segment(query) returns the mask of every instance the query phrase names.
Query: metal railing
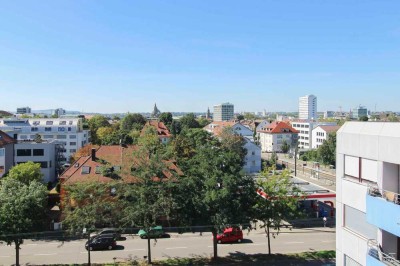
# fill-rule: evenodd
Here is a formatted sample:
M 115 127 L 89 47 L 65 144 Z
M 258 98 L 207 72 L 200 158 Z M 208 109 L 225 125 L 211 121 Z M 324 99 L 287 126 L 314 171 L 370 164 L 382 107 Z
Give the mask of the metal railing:
M 383 264 L 393 266 L 400 266 L 400 261 L 395 258 L 396 254 L 395 253 L 391 254 L 390 255 L 383 252 L 382 247 L 378 244 L 376 240 L 372 239 L 369 239 L 367 245 L 368 243 L 368 255 L 382 262 Z

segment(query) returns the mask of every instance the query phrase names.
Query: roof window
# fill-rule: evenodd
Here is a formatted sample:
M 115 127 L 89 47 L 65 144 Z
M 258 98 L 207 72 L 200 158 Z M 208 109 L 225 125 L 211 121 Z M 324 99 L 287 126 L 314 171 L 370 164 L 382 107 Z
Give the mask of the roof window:
M 89 174 L 90 172 L 90 168 L 92 167 L 88 166 L 82 166 L 82 168 L 81 173 L 84 174 Z

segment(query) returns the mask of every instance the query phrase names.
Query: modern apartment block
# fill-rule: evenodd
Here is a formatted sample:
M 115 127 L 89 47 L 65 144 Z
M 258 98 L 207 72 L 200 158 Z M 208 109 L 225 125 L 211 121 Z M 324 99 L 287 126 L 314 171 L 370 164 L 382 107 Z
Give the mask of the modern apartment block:
M 13 118 L 11 119 L 0 119 L 0 129 L 16 140 L 34 140 L 38 134 L 42 140 L 49 141 L 56 140 L 64 146 L 63 158 L 59 158 L 66 163 L 74 153 L 89 142 L 89 130 L 83 130 L 81 118 L 37 118 L 21 119 Z
M 216 105 L 214 106 L 213 121 L 228 121 L 233 119 L 234 117 L 234 105 L 230 103 L 221 103 L 223 104 Z
M 368 111 L 366 107 L 359 105 L 360 106 L 356 107 L 352 110 L 352 115 L 350 116 L 354 119 L 359 119 L 359 118 L 368 116 Z
M 16 143 L 16 140 L 15 140 L 5 133 L 1 131 L 0 132 L 0 179 L 13 165 L 14 144 Z
M 292 127 L 298 131 L 299 132 L 298 137 L 298 148 L 307 150 L 313 148 L 314 145 L 313 140 L 312 131 L 318 126 L 323 126 L 321 125 L 330 126 L 336 126 L 336 122 L 318 122 L 314 120 L 292 120 L 291 123 Z
M 316 149 L 320 147 L 323 143 L 329 139 L 330 135 L 331 134 L 336 132 L 339 130 L 340 126 L 334 125 L 319 125 L 312 130 L 312 149 Z
M 318 119 L 317 114 L 317 97 L 313 95 L 305 95 L 307 96 L 300 97 L 299 100 L 299 119 L 311 120 Z
M 289 124 L 285 122 L 275 122 L 268 124 L 256 132 L 259 134 L 259 140 L 261 147 L 262 152 L 282 152 L 282 146 L 285 142 L 292 147 L 296 142 L 298 138 L 298 133 L 300 133 Z
M 337 134 L 337 154 L 336 177 L 337 181 L 336 202 L 337 207 L 336 214 L 336 265 L 365 265 L 369 266 L 382 265 L 400 265 L 400 180 L 400 123 L 378 122 L 347 122 L 339 130 Z
M 17 112 L 15 113 L 20 114 L 27 114 L 31 113 L 31 108 L 29 107 L 19 107 L 21 108 L 17 108 Z

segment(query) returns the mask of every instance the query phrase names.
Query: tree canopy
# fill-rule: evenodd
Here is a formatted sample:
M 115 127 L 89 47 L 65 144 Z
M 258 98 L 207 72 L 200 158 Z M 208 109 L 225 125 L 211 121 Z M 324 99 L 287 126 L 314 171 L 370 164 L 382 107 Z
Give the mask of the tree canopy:
M 133 113 L 133 114 L 128 113 L 121 121 L 120 123 L 120 127 L 121 129 L 126 131 L 137 130 L 141 130 L 146 122 L 146 118 L 144 118 L 141 114 L 137 113 Z
M 28 184 L 33 181 L 42 182 L 43 175 L 41 172 L 41 167 L 39 163 L 36 163 L 29 161 L 25 163 L 21 163 L 11 168 L 6 177 L 6 178 L 10 179 L 14 179 L 24 184 Z

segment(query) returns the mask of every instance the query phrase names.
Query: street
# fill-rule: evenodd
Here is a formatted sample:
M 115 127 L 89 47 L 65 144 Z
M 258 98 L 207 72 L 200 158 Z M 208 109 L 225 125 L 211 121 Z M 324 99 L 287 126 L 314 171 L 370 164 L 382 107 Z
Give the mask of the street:
M 84 247 L 85 240 L 78 240 L 62 242 L 56 241 L 32 241 L 28 240 L 21 246 L 20 255 L 20 265 L 35 265 L 63 263 L 63 264 L 84 263 L 88 261 L 88 253 Z M 295 253 L 307 251 L 335 250 L 335 230 L 331 228 L 318 228 L 316 229 L 293 229 L 292 231 L 285 229 L 275 238 L 271 238 L 271 247 L 273 253 Z M 205 233 L 201 236 L 197 233 L 192 234 L 190 233 L 181 235 L 177 234 L 171 234 L 171 238 L 158 239 L 157 241 L 151 239 L 151 250 L 153 259 L 164 259 L 174 257 L 179 257 L 212 256 L 212 238 L 211 233 Z M 143 240 L 136 236 L 127 235 L 125 241 L 117 241 L 118 247 L 114 250 L 108 251 L 91 251 L 91 261 L 94 263 L 113 262 L 114 257 L 116 262 L 132 259 L 143 259 L 147 254 L 147 240 Z M 267 240 L 265 235 L 262 230 L 249 232 L 244 231 L 244 239 L 242 243 L 226 244 L 218 244 L 218 256 L 227 256 L 231 254 L 241 253 L 248 254 L 267 254 Z M 15 263 L 15 251 L 14 246 L 8 246 L 4 243 L 0 245 L 0 265 L 10 265 Z

